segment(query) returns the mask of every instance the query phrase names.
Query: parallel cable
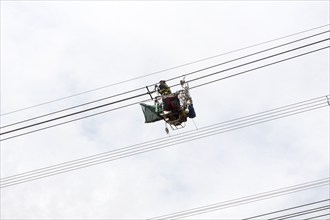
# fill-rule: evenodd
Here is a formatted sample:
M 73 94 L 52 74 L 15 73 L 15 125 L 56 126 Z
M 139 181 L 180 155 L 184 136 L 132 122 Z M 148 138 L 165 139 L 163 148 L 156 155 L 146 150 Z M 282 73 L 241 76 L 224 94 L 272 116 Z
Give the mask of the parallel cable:
M 277 61 L 257 67 L 244 71 L 234 74 L 228 76 L 213 80 L 208 82 L 202 83 L 198 85 L 190 87 L 190 89 L 192 89 L 207 85 L 213 83 L 226 79 L 238 76 L 246 73 L 260 69 L 286 61 L 300 57 L 305 55 L 323 50 L 329 48 L 329 46 L 325 46 L 327 47 L 324 47 L 317 49 L 304 53 L 287 58 Z M 210 74 L 209 73 L 206 77 L 212 76 L 214 73 Z M 197 80 L 197 78 L 194 79 L 187 82 L 189 82 Z M 220 73 L 223 71 L 219 71 L 216 73 Z
M 146 87 L 142 87 L 142 88 L 135 89 L 127 91 L 113 95 L 99 99 L 92 101 L 84 103 L 74 106 L 59 110 L 49 113 L 34 117 L 17 122 L 0 127 L 1 129 L 16 125 L 30 121 L 45 117 L 63 112 L 77 108 L 91 104 L 109 99 L 124 95 L 144 89 L 146 89 Z M 149 94 L 147 93 L 146 93 L 142 95 Z
M 202 214 L 228 208 L 246 204 L 263 200 L 273 198 L 290 194 L 297 192 L 303 191 L 320 187 L 325 186 L 329 186 L 329 178 L 325 178 L 327 179 L 323 179 L 315 181 L 288 187 L 270 191 L 271 192 L 265 192 L 241 198 L 227 201 L 190 209 L 183 211 L 175 212 L 171 214 L 164 215 L 147 219 L 150 220 L 160 220 L 171 219 L 171 220 L 184 218 Z
M 214 65 L 204 68 L 191 72 L 166 80 L 167 81 L 171 81 L 180 78 L 198 73 L 207 70 L 223 65 L 236 61 L 256 55 L 262 53 L 272 50 L 308 39 L 314 37 L 327 33 L 329 33 L 330 31 L 328 30 L 329 31 L 325 31 L 318 33 L 302 38 L 286 43 L 282 44 L 269 48 L 256 52 L 230 60 Z M 102 101 L 112 98 L 124 95 L 135 92 L 137 91 L 146 89 L 146 87 L 142 87 L 120 93 L 99 99 L 74 106 L 49 113 L 38 116 L 28 119 L 17 122 L 3 126 L 0 128 L 5 128 L 11 126 L 23 123 L 41 118 L 55 114 L 56 114 L 70 110 L 87 105 L 88 105 Z M 225 72 L 231 70 L 247 65 L 277 56 L 292 51 L 285 51 L 285 52 L 267 57 L 254 61 L 246 63 L 224 70 L 220 71 L 219 73 Z M 313 44 L 309 44 L 292 50 L 296 50 L 313 45 L 314 43 Z M 155 84 L 146 86 L 149 87 L 154 86 L 156 83 Z M 320 43 L 322 42 L 315 42 L 315 44 Z M 198 79 L 199 78 L 192 80 L 194 81 Z
M 330 201 L 330 199 L 323 199 L 318 201 L 305 204 L 292 207 L 284 209 L 279 210 L 277 211 L 269 212 L 264 214 L 258 215 L 252 217 L 241 219 L 244 220 L 248 220 L 262 217 L 265 218 L 265 216 L 270 215 L 277 214 L 277 213 L 289 211 L 294 209 L 298 209 L 304 207 L 313 205 L 326 202 L 329 201 Z
M 183 64 L 151 73 L 125 80 L 115 83 L 100 87 L 82 92 L 72 95 L 56 99 L 38 104 L 31 106 L 0 114 L 0 116 L 3 116 L 18 112 L 37 107 L 55 102 L 74 97 L 81 95 L 99 90 L 110 87 L 118 85 L 132 81 L 143 78 L 161 73 L 172 70 L 182 67 L 190 65 L 204 61 L 218 57 L 230 54 L 236 52 L 244 50 L 258 46 L 275 41 L 276 41 L 290 37 L 297 35 L 315 30 L 329 26 L 329 24 L 325 24 L 327 25 L 324 25 L 309 29 L 292 34 L 281 37 L 266 41 L 256 44 L 245 47 L 227 52 L 212 56 L 198 60 Z
M 319 97 L 300 102 L 293 104 L 288 105 L 270 110 L 242 117 L 224 122 L 219 123 L 212 125 L 206 126 L 202 128 L 200 128 L 199 132 L 202 131 L 208 131 L 213 129 L 216 127 L 224 126 L 233 125 L 247 121 L 252 119 L 256 119 L 262 116 L 262 117 L 285 111 L 291 110 L 295 108 L 306 106 L 308 105 L 314 107 L 315 104 L 320 105 L 326 97 L 322 96 L 320 97 Z M 152 143 L 154 144 L 163 143 L 163 139 L 164 140 L 169 138 L 165 137 L 164 138 L 158 139 L 152 141 L 144 142 L 143 145 Z M 192 131 L 186 132 L 180 133 L 182 134 L 173 135 L 172 138 L 180 138 L 183 136 L 192 132 L 193 132 L 199 133 L 194 130 Z M 139 145 L 134 145 L 131 147 L 127 147 L 123 149 L 119 149 L 119 152 L 130 150 L 135 147 L 140 145 L 142 144 L 137 144 Z M 108 155 L 108 153 L 113 153 L 113 151 L 109 151 L 111 152 L 108 152 L 96 155 L 98 157 L 101 155 Z M 83 158 L 83 160 L 88 159 L 95 156 L 90 156 L 92 157 Z M 195 137 L 195 133 L 194 133 L 190 135 Z M 77 160 L 69 162 L 76 162 Z M 117 150 L 114 151 L 117 152 Z
M 299 216 L 302 217 L 300 216 L 308 215 L 313 213 L 322 212 L 320 211 L 330 210 L 330 205 L 325 205 L 327 206 L 323 206 L 306 210 L 301 211 L 294 213 L 287 214 L 282 216 L 280 216 L 273 218 L 267 220 L 280 220 L 291 219 L 295 218 Z
M 218 79 L 208 82 L 192 87 L 190 88 L 192 89 L 222 80 L 232 77 L 236 76 L 259 69 L 272 65 L 285 61 L 315 52 L 328 48 L 330 47 L 328 46 L 326 47 L 321 48 L 311 51 L 291 57 L 271 63 L 258 67 L 248 70 L 244 71 L 231 75 Z M 39 131 L 47 129 L 53 127 L 69 123 L 75 121 L 83 119 L 97 115 L 105 113 L 122 108 L 124 107 L 120 107 L 118 108 L 112 109 L 101 112 L 94 114 L 82 117 L 77 119 L 71 120 L 54 125 L 53 125 L 32 131 L 17 135 L 7 138 L 1 139 L 0 141 L 6 140 L 21 136 Z M 9 131 L 1 133 L 0 134 L 1 135 L 3 135 L 9 133 L 38 125 L 45 123 L 63 118 L 68 116 L 62 116 L 57 118 L 48 120 L 43 122 L 41 122 L 27 126 Z M 115 103 L 121 102 L 122 100 L 119 100 L 119 101 L 108 103 L 104 105 L 91 108 L 93 110 L 100 107 L 104 107 L 112 104 Z M 70 114 L 69 116 L 77 114 L 88 111 L 91 109 L 86 109 L 88 110 L 78 111 L 80 112 Z M 133 105 L 138 103 L 139 102 L 136 103 L 123 106 L 126 107 L 131 106 Z M 131 97 L 124 99 L 124 102 L 125 101 L 131 98 Z M 132 98 L 135 98 L 143 95 L 141 94 L 142 95 L 135 96 Z M 216 74 L 217 73 L 212 73 L 212 75 Z M 206 76 L 208 77 L 210 74 Z M 192 79 L 195 80 L 197 79 Z
M 313 105 L 317 104 L 318 105 L 326 98 L 323 96 L 311 99 L 310 99 L 293 104 L 287 105 L 270 110 L 265 111 L 250 115 L 227 121 L 207 126 L 200 128 L 198 132 L 194 130 L 193 131 L 189 131 L 174 135 L 171 137 L 172 139 L 177 138 L 181 138 L 190 134 L 192 138 L 194 136 L 199 132 L 204 131 L 209 131 L 215 128 L 220 128 L 224 126 L 233 125 L 247 121 L 257 119 L 262 116 L 263 117 L 277 113 L 280 113 L 284 111 L 288 111 L 300 107 Z M 116 150 L 111 151 L 95 155 L 72 161 L 65 163 L 59 164 L 60 166 L 64 165 L 68 163 L 76 163 L 82 160 L 87 160 L 94 159 L 110 155 L 114 153 L 130 151 L 132 149 L 134 150 L 138 146 L 143 145 L 143 146 L 151 144 L 157 144 L 164 143 L 164 140 L 169 139 L 166 137 L 154 140 L 145 142 L 141 144 L 138 144 Z M 52 168 L 58 166 L 58 165 L 49 167 L 47 168 Z M 3 178 L 6 179 L 8 178 Z
M 263 60 L 271 58 L 290 52 L 300 49 L 310 46 L 327 41 L 330 39 L 330 38 L 328 38 L 308 44 L 298 47 L 272 55 L 255 60 L 250 62 L 233 67 L 223 70 L 219 71 L 203 76 L 195 78 L 188 81 L 190 82 L 202 79 L 203 78 L 211 76 L 227 71 L 240 67 L 254 63 L 259 62 Z M 286 58 L 289 60 L 290 59 L 296 58 L 300 56 L 304 55 L 304 53 L 301 55 L 297 55 L 290 58 Z M 321 48 L 319 49 L 322 50 L 330 47 L 328 45 L 327 47 Z M 279 63 L 283 61 L 278 61 L 273 63 L 271 64 L 274 64 Z M 261 68 L 265 67 L 263 66 L 259 67 Z M 264 65 L 267 66 L 269 65 Z M 235 74 L 234 76 L 236 76 Z
M 137 98 L 146 95 L 150 94 L 148 93 L 144 93 L 135 96 L 129 97 L 124 99 L 94 107 L 66 115 L 51 119 L 18 128 L 4 132 L 0 133 L 0 135 L 3 135 L 21 130 L 39 125 L 53 121 L 71 116 L 92 110 L 93 110 L 114 104 L 121 102 L 126 101 L 130 99 Z M 222 80 L 232 77 L 236 76 L 259 69 L 292 59 L 306 55 L 312 53 L 325 49 L 329 48 L 330 46 L 320 48 L 310 51 L 297 55 L 277 61 L 244 71 L 234 74 L 218 79 L 198 85 L 191 87 L 191 89 L 192 89 Z M 1 139 L 0 141 L 7 140 L 16 137 L 42 130 L 52 127 L 54 127 L 58 125 L 53 125 L 47 127 L 28 132 L 7 138 Z M 206 75 L 206 76 L 193 79 L 187 82 L 189 82 L 194 81 L 217 74 L 221 73 L 224 71 L 219 71 L 214 73 Z M 95 114 L 92 115 L 83 117 L 78 119 L 72 120 L 57 124 L 60 125 L 65 124 L 74 121 L 88 117 L 94 116 Z M 323 42 L 327 40 L 329 40 L 329 38 L 317 42 L 311 43 L 313 44 Z M 109 111 L 110 110 L 108 110 L 101 112 L 105 113 Z M 101 114 L 101 113 L 96 113 L 98 114 L 96 115 Z
M 227 64 L 236 61 L 250 57 L 259 54 L 269 51 L 298 42 L 304 40 L 320 35 L 327 33 L 329 33 L 329 31 L 324 31 L 313 35 L 302 38 L 286 43 L 275 46 L 256 52 L 246 55 L 236 58 L 217 64 L 207 67 L 194 71 L 184 74 L 183 75 L 168 79 L 167 81 L 171 81 L 177 79 L 187 76 L 195 74 L 202 71 L 208 70 L 212 68 Z M 289 52 L 300 49 L 316 44 L 323 42 L 330 39 L 326 39 L 319 41 L 299 47 L 273 55 L 247 63 L 233 67 L 233 70 L 234 69 L 240 67 L 247 65 L 276 56 Z M 232 68 L 231 68 L 224 70 L 227 71 L 232 69 Z
M 284 106 L 270 110 L 250 115 L 227 121 L 204 127 L 199 129 L 171 136 L 171 138 L 163 138 L 145 142 L 127 147 L 118 149 L 95 155 L 43 168 L 7 177 L 1 179 L 1 186 L 2 188 L 39 179 L 51 176 L 92 166 L 140 154 L 189 142 L 227 132 L 278 119 L 318 109 L 329 106 L 326 97 L 320 97 Z
M 316 204 L 323 203 L 329 201 L 330 201 L 330 199 L 323 199 L 318 201 L 305 204 L 292 207 L 288 208 L 275 211 L 266 213 L 264 214 L 257 215 L 255 216 L 242 219 L 243 220 L 249 220 L 262 217 L 265 218 L 265 216 L 276 214 L 282 212 L 284 212 L 296 209 L 302 208 L 307 206 L 311 206 Z
M 0 135 L 3 135 L 21 130 L 39 125 L 61 119 L 65 118 L 79 114 L 93 110 L 100 108 L 106 107 L 112 105 L 122 102 L 126 101 L 147 95 L 149 94 L 147 93 L 143 93 L 138 95 L 137 95 L 126 98 L 112 102 L 101 105 L 94 107 L 82 110 L 65 115 L 50 119 L 36 123 L 18 128 L 8 131 L 0 133 Z
M 322 217 L 329 216 L 330 216 L 330 211 L 329 213 L 315 216 L 304 219 L 302 220 L 310 220 Z M 328 220 L 328 219 L 327 218 L 327 220 Z
M 149 99 L 145 100 L 143 100 L 125 105 L 124 105 L 107 110 L 85 116 L 79 118 L 73 119 L 59 123 L 52 125 L 44 127 L 30 131 L 12 136 L 6 138 L 0 139 L 0 142 L 3 141 L 15 138 L 26 135 L 41 131 L 51 128 L 56 127 L 62 125 L 69 124 L 67 123 L 75 122 L 80 120 L 89 118 L 95 116 L 110 112 L 121 109 L 139 104 L 139 103 L 149 101 Z M 2 135 L 1 133 L 0 135 Z

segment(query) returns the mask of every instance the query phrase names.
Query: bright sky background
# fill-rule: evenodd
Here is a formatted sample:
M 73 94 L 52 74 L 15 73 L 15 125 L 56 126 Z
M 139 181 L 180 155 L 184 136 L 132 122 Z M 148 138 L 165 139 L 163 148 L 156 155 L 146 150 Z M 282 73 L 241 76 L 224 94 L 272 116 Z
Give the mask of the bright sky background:
M 1 116 L 1 126 L 134 89 L 157 83 L 161 79 L 167 79 L 313 34 L 329 29 L 329 1 L 81 1 L 1 1 L 1 114 L 10 113 Z M 329 173 L 329 107 L 201 139 L 71 172 L 1 189 L 1 219 L 97 219 L 148 218 L 229 200 L 328 177 Z M 191 90 L 197 117 L 193 120 L 198 128 L 329 94 L 329 48 L 318 52 Z M 1 178 L 167 136 L 164 130 L 164 123 L 145 124 L 140 105 L 129 107 L 1 142 Z M 294 206 L 329 197 L 329 187 L 321 188 L 203 214 L 192 218 L 236 219 Z M 321 26 L 324 27 L 287 38 L 232 53 L 225 53 Z M 44 105 L 17 112 L 13 111 L 99 88 L 108 87 Z M 271 52 L 204 72 L 210 73 L 269 55 Z M 225 55 L 159 73 L 156 72 L 221 54 Z M 178 131 L 171 131 L 171 135 L 197 129 L 189 119 L 186 128 Z M 253 65 L 215 76 L 210 80 L 258 66 Z M 294 45 L 298 46 L 329 37 L 329 33 Z M 109 85 L 142 76 L 151 75 L 114 86 Z M 294 48 L 289 46 L 274 52 Z M 110 109 L 115 106 L 111 106 L 94 112 Z M 185 80 L 191 80 L 194 76 L 187 76 Z M 198 85 L 200 82 L 192 82 L 191 86 Z M 327 40 L 322 46 L 330 45 Z

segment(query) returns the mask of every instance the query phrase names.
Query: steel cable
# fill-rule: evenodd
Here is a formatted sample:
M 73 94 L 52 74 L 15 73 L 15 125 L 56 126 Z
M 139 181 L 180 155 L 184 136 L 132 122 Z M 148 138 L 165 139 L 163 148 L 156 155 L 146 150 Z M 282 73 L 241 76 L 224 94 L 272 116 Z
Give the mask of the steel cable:
M 198 215 L 219 210 L 237 206 L 250 203 L 272 198 L 289 194 L 319 187 L 325 186 L 329 186 L 329 178 L 325 178 L 327 179 L 323 179 L 298 185 L 275 190 L 241 198 L 213 204 L 200 207 L 186 210 L 184 211 L 180 211 L 169 214 L 151 218 L 147 220 L 160 220 L 171 219 L 171 220 L 184 218 Z
M 244 220 L 249 220 L 258 218 L 263 217 L 264 219 L 266 215 L 267 216 L 279 213 L 288 211 L 301 208 L 308 206 L 312 206 L 313 205 L 322 203 L 327 202 L 329 202 L 330 200 L 330 199 L 323 199 L 318 201 L 305 204 L 292 207 L 271 212 L 266 213 L 257 215 L 252 217 L 241 219 Z
M 47 177 L 100 164 L 152 151 L 196 140 L 231 131 L 266 122 L 313 110 L 328 106 L 327 100 L 325 96 L 304 101 L 274 109 L 228 121 L 205 127 L 195 130 L 177 135 L 170 138 L 157 139 L 128 147 L 115 150 L 63 163 L 23 173 L 7 177 L 1 179 L 1 187 L 6 187 L 30 181 Z
M 327 33 L 330 31 L 325 31 L 319 33 L 296 40 L 283 44 L 253 53 L 233 59 L 208 67 L 184 74 L 183 75 L 166 80 L 167 81 L 173 81 L 171 80 L 182 78 L 183 76 L 187 76 L 191 75 L 210 69 L 236 61 L 252 56 L 272 50 L 298 42 L 304 40 L 317 36 Z M 23 123 L 41 118 L 55 114 L 56 114 L 70 110 L 87 105 L 95 103 L 120 96 L 146 89 L 146 87 L 141 87 L 139 88 L 123 92 L 103 98 L 88 102 L 67 108 L 59 110 L 49 113 L 34 117 L 24 120 L 10 124 L 0 127 L 0 128 L 4 128 Z M 239 65 L 223 70 L 207 75 L 206 77 L 225 72 L 244 66 L 254 63 L 290 52 L 297 50 L 323 42 L 328 40 L 330 38 L 315 42 L 305 45 L 289 50 L 269 56 Z M 191 81 L 195 81 L 205 77 L 201 77 L 190 80 Z M 147 87 L 153 86 L 158 83 L 154 83 L 153 85 L 148 85 Z M 100 107 L 104 107 L 101 104 Z M 176 86 L 180 84 L 176 84 Z M 93 110 L 93 108 L 90 109 Z
M 104 107 L 121 102 L 140 97 L 146 95 L 148 95 L 148 93 L 145 93 L 127 98 L 120 100 L 91 108 L 83 110 L 66 115 L 51 119 L 18 128 L 7 131 L 0 133 L 0 136 L 21 130 L 39 125 L 60 119 L 61 119 L 75 115 L 92 110 L 93 110 Z M 325 49 L 329 48 L 329 46 L 324 47 L 320 48 L 314 50 L 303 53 L 287 58 L 267 64 L 244 71 L 224 77 L 204 83 L 191 87 L 191 89 L 206 85 L 236 76 L 269 66 L 293 59 L 299 57 L 312 53 Z M 100 113 L 94 114 L 65 122 L 50 126 L 39 129 L 21 134 L 12 136 L 10 137 L 1 139 L 0 141 L 11 139 L 15 137 L 21 136 L 27 134 L 33 133 L 37 131 L 43 130 L 48 128 L 53 127 L 82 119 L 96 115 L 97 115 L 108 112 L 114 110 L 110 109 L 112 110 L 107 110 Z M 223 71 L 219 71 L 205 76 L 202 78 L 208 77 L 212 75 L 218 74 L 223 72 L 224 70 Z M 201 79 L 201 77 L 198 77 L 187 82 L 190 82 L 195 81 Z M 329 40 L 329 38 L 321 41 L 318 41 L 317 43 L 323 42 L 327 40 Z M 133 105 L 134 104 L 130 104 L 129 106 Z M 317 42 L 312 43 L 314 44 Z M 278 53 L 281 54 L 283 53 Z M 138 101 L 141 102 L 143 101 Z
M 5 113 L 1 114 L 0 116 L 3 116 L 18 112 L 29 109 L 37 107 L 55 102 L 70 98 L 81 95 L 99 90 L 117 85 L 125 83 L 157 74 L 182 67 L 201 62 L 207 60 L 226 55 L 236 52 L 244 50 L 258 46 L 268 43 L 276 41 L 290 37 L 304 33 L 319 29 L 329 26 L 329 24 L 325 25 L 324 25 L 309 29 L 292 34 L 277 38 L 263 42 L 245 47 L 227 52 L 202 59 L 195 61 L 183 64 L 173 67 L 147 74 L 130 79 L 111 84 L 97 88 L 72 95 L 60 98 L 42 103 L 31 106 Z M 306 39 L 309 38 L 308 36 Z

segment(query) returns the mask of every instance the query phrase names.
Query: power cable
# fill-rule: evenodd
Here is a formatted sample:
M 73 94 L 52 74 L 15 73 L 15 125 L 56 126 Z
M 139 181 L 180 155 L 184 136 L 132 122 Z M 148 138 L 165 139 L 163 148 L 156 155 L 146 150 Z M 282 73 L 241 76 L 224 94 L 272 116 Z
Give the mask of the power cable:
M 247 116 L 242 117 L 224 122 L 219 123 L 212 125 L 206 126 L 202 128 L 197 132 L 196 130 L 184 132 L 180 134 L 174 135 L 173 134 L 172 139 L 177 138 L 181 138 L 186 135 L 192 132 L 191 137 L 195 136 L 198 132 L 211 130 L 215 128 L 221 128 L 224 126 L 233 125 L 254 119 L 256 119 L 270 115 L 287 111 L 294 109 L 300 108 L 305 106 L 314 107 L 316 107 L 313 105 L 320 105 L 323 101 L 324 103 L 325 97 L 323 96 L 315 98 L 296 103 L 276 108 L 271 110 L 265 111 Z M 110 156 L 107 154 L 111 154 L 114 152 L 116 153 L 117 151 L 121 152 L 129 150 L 136 147 L 142 144 L 137 144 L 130 147 L 128 147 L 121 149 L 108 152 L 85 158 L 69 162 L 70 163 L 75 162 L 82 160 L 91 159 L 91 158 L 95 159 L 95 156 L 99 158 L 101 156 L 105 156 L 103 155 Z M 154 144 L 165 143 L 162 141 L 167 139 L 169 138 L 165 137 L 164 138 L 158 139 L 152 141 L 144 142 L 142 145 L 153 143 Z M 59 164 L 62 165 L 64 164 Z
M 171 136 L 170 138 L 163 138 L 141 143 L 127 147 L 118 149 L 95 155 L 51 166 L 7 177 L 1 179 L 1 186 L 2 188 L 39 179 L 47 177 L 96 165 L 144 153 L 181 144 L 227 132 L 278 119 L 329 106 L 325 96 L 320 97 L 284 106 L 270 110 L 250 115 L 231 120 L 200 128 L 199 130 L 195 130 Z
M 208 67 L 195 71 L 185 74 L 181 76 L 170 79 L 171 80 L 181 78 L 181 77 L 190 75 L 206 70 L 222 65 L 226 64 L 242 59 L 252 56 L 269 51 L 280 47 L 285 46 L 289 44 L 295 43 L 302 40 L 322 34 L 329 32 L 330 31 L 326 31 L 316 35 L 307 37 L 307 38 L 298 39 L 298 40 L 287 43 L 270 48 L 244 56 L 227 61 Z M 261 61 L 267 59 L 287 53 L 297 50 L 323 42 L 329 40 L 329 38 L 328 38 L 326 39 L 325 39 L 308 44 L 298 47 L 288 50 L 275 54 L 265 57 L 249 62 L 239 65 L 223 70 L 223 71 L 227 71 L 241 67 L 247 65 Z
M 218 57 L 230 54 L 236 52 L 244 50 L 258 46 L 268 43 L 291 37 L 297 35 L 308 32 L 326 27 L 330 25 L 330 24 L 325 24 L 327 25 L 324 25 L 313 28 L 298 32 L 288 35 L 270 40 L 238 49 L 223 53 L 209 57 L 194 61 L 176 66 L 158 71 L 148 74 L 136 77 L 126 80 L 100 87 L 82 92 L 72 95 L 45 102 L 31 106 L 19 109 L 12 111 L 6 113 L 0 114 L 0 116 L 3 116 L 18 112 L 37 107 L 55 102 L 70 98 L 81 95 L 99 90 L 110 87 L 118 85 L 132 81 L 143 78 L 161 73 L 172 70 L 204 61 Z
M 277 217 L 269 219 L 267 220 L 280 220 L 291 219 L 295 218 L 299 216 L 309 215 L 310 214 L 319 212 L 327 210 L 329 210 L 330 206 L 328 205 L 324 206 L 323 206 L 306 210 L 301 211 L 294 213 L 292 213 Z
M 34 117 L 20 121 L 10 124 L 0 127 L 1 129 L 12 126 L 17 125 L 23 123 L 41 118 L 52 115 L 56 114 L 70 110 L 80 107 L 84 106 L 98 102 L 113 98 L 124 95 L 144 89 L 145 91 L 146 87 L 136 89 L 127 91 L 103 98 L 88 102 L 74 106 L 67 108 L 59 110 L 49 113 Z M 147 94 L 149 93 L 145 93 L 143 95 Z
M 187 76 L 191 75 L 213 68 L 230 63 L 236 61 L 256 55 L 262 53 L 279 48 L 285 46 L 301 41 L 314 37 L 327 33 L 329 33 L 330 31 L 328 30 L 329 31 L 325 31 L 318 33 L 302 38 L 286 43 L 269 48 L 256 52 L 227 61 L 214 65 L 204 68 L 191 72 L 185 74 L 181 76 L 175 77 L 167 80 L 165 81 L 170 81 Z M 112 98 L 124 95 L 135 92 L 137 91 L 146 89 L 146 87 L 140 87 L 142 88 L 138 88 L 124 92 L 113 95 L 92 101 L 81 104 L 60 110 L 49 113 L 39 116 L 17 122 L 3 126 L 0 128 L 4 128 L 8 127 L 34 120 L 55 114 L 70 110 L 87 105 L 95 103 L 106 100 Z M 240 65 L 224 70 L 223 69 L 220 73 L 235 69 L 243 66 L 247 65 L 276 56 L 280 55 L 282 54 L 275 54 L 275 55 L 247 63 Z M 305 47 L 312 46 L 310 45 L 306 45 L 298 49 L 297 47 L 297 50 L 302 48 Z M 149 87 L 154 86 L 156 83 L 155 84 L 146 86 Z M 315 42 L 315 44 L 320 43 L 322 42 Z M 192 81 L 197 80 L 196 78 Z M 292 51 L 287 51 L 290 52 Z M 285 53 L 287 52 L 282 52 Z
M 79 114 L 89 111 L 94 110 L 100 108 L 106 107 L 111 105 L 126 101 L 147 95 L 148 95 L 147 91 L 146 93 L 144 93 L 126 98 L 112 102 L 101 105 L 83 110 L 82 110 L 72 113 L 54 118 L 50 119 L 40 122 L 18 128 L 5 132 L 0 133 L 0 135 L 3 135 L 21 130 L 35 126 L 50 122 L 61 119 L 73 116 Z
M 234 74 L 224 77 L 214 80 L 204 83 L 194 86 L 190 87 L 190 89 L 192 89 L 207 85 L 213 83 L 226 79 L 230 78 L 247 73 L 253 71 L 266 67 L 280 63 L 286 61 L 300 57 L 305 55 L 323 50 L 329 48 L 329 46 L 325 47 L 324 47 L 314 50 L 304 53 L 297 55 L 284 59 L 267 64 L 244 71 Z M 213 74 L 209 74 L 206 76 L 204 77 L 208 77 L 214 75 L 214 72 Z M 223 71 L 219 71 L 216 73 L 220 73 Z M 192 80 L 191 80 L 187 82 L 191 82 Z M 198 79 L 193 79 L 194 80 L 192 81 L 196 80 Z
M 254 195 L 241 198 L 213 204 L 200 207 L 196 208 L 189 209 L 184 211 L 175 212 L 171 214 L 164 215 L 147 219 L 150 220 L 159 220 L 172 219 L 170 220 L 178 219 L 182 219 L 184 218 L 202 214 L 228 208 L 246 204 L 263 200 L 273 198 L 298 192 L 319 187 L 325 186 L 329 186 L 329 178 L 320 180 L 289 187 L 279 189 L 268 192 L 261 193 Z
M 149 92 L 130 97 L 120 100 L 91 108 L 83 110 L 77 112 L 51 119 L 18 128 L 0 133 L 0 135 L 3 135 L 21 130 L 39 125 L 60 119 L 61 119 L 75 115 L 92 110 L 93 110 L 104 107 L 121 102 L 140 97 L 146 95 L 150 94 L 148 93 Z M 329 48 L 329 46 L 325 46 L 327 47 L 324 47 L 307 52 L 287 58 L 274 62 L 264 65 L 248 70 L 228 76 L 208 82 L 195 86 L 191 87 L 191 90 L 192 89 L 212 83 L 232 77 L 236 76 L 259 69 L 272 65 L 289 60 L 302 56 L 319 51 L 325 49 Z M 229 69 L 224 70 L 220 71 L 217 72 L 193 79 L 187 82 L 189 82 L 199 80 L 206 77 L 224 72 L 225 71 Z M 42 128 L 44 129 L 38 129 L 34 131 L 18 135 L 19 136 L 32 133 L 38 131 L 57 126 L 58 125 L 51 125 L 53 126 Z M 62 123 L 58 124 L 59 125 L 65 124 L 74 121 L 82 119 L 88 117 L 94 116 L 95 114 L 88 116 Z M 309 46 L 311 45 L 329 40 L 329 38 L 320 41 L 309 44 Z M 13 136 L 9 138 L 1 139 L 0 141 L 10 139 L 18 136 Z M 101 112 L 105 113 L 109 111 L 110 110 L 108 110 Z M 284 53 L 282 52 L 276 55 L 282 54 Z M 101 114 L 102 113 L 97 113 L 97 114 Z M 301 47 L 298 48 L 301 49 Z M 290 50 L 291 51 L 295 49 Z
M 330 201 L 330 199 L 323 199 L 318 201 L 305 204 L 292 207 L 284 209 L 283 209 L 276 211 L 270 212 L 263 214 L 257 215 L 252 217 L 241 219 L 244 220 L 249 220 L 258 218 L 262 217 L 265 218 L 265 216 L 276 214 L 282 212 L 290 211 L 291 210 L 298 209 L 303 207 L 310 206 L 317 204 L 322 203 L 329 201 Z
M 324 96 L 319 97 L 292 104 L 276 108 L 271 110 L 265 111 L 247 116 L 242 117 L 224 122 L 219 123 L 201 128 L 198 132 L 196 130 L 184 132 L 180 134 L 174 135 L 170 138 L 174 139 L 177 138 L 181 138 L 188 134 L 194 137 L 200 132 L 208 131 L 212 130 L 216 128 L 222 128 L 229 125 L 233 125 L 256 119 L 270 115 L 287 111 L 294 109 L 300 108 L 304 106 L 310 106 L 314 107 L 315 104 L 319 105 L 322 100 L 325 99 Z M 162 138 L 154 140 L 135 145 L 128 147 L 95 155 L 72 161 L 66 163 L 58 164 L 62 166 L 68 163 L 76 163 L 82 160 L 89 160 L 111 155 L 114 153 L 123 152 L 133 150 L 141 145 L 146 146 L 150 144 L 155 144 L 157 145 L 165 141 L 169 141 L 167 137 Z M 58 167 L 57 165 L 46 168 Z M 36 170 L 39 171 L 41 170 Z M 8 178 L 3 178 L 6 179 Z
M 309 220 L 318 218 L 328 216 L 330 216 L 330 212 L 325 214 L 324 214 L 311 217 L 304 219 L 302 220 Z M 330 218 L 326 219 L 329 220 L 329 219 Z
M 117 110 L 128 107 L 136 105 L 142 102 L 145 102 L 150 100 L 148 99 L 146 100 L 144 100 L 132 103 L 125 105 L 100 112 L 92 114 L 85 116 L 79 118 L 73 119 L 63 122 L 48 126 L 37 129 L 23 133 L 5 138 L 1 139 L 0 138 L 0 142 L 3 141 L 15 138 L 29 134 L 30 134 L 41 131 L 51 128 L 67 124 L 73 122 L 88 118 L 102 114 Z M 1 133 L 0 136 L 2 135 Z
M 310 46 L 327 41 L 330 39 L 330 38 L 328 38 L 308 44 L 298 47 L 297 47 L 293 49 L 287 50 L 283 52 L 277 53 L 276 54 L 261 58 L 250 62 L 233 67 L 223 70 L 219 71 L 203 76 L 195 78 L 188 81 L 190 82 L 202 79 L 203 78 L 211 76 L 227 71 L 240 67 L 254 63 L 259 62 L 266 59 L 272 58 L 276 56 L 277 56 L 290 52 L 300 49 Z M 291 58 L 289 59 L 292 59 L 301 56 L 299 55 L 295 56 L 294 56 Z M 278 61 L 278 63 L 281 62 L 283 61 Z M 273 63 L 276 64 L 276 62 Z M 325 47 L 328 48 L 330 47 Z

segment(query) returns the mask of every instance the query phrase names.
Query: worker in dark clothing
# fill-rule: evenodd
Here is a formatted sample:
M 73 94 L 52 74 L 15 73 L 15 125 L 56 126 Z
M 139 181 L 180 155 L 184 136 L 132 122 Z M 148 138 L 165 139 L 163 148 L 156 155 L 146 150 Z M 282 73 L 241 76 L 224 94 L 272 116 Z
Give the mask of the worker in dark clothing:
M 170 87 L 166 84 L 165 80 L 162 80 L 158 83 L 160 83 L 159 88 L 159 93 L 162 95 L 167 95 L 171 94 L 171 92 Z
M 159 86 L 159 92 L 162 96 L 163 106 L 163 110 L 166 111 L 170 111 L 172 115 L 168 115 L 171 121 L 174 120 L 176 120 L 180 118 L 180 113 L 182 110 L 180 105 L 180 101 L 178 98 L 178 94 L 174 93 L 171 92 L 170 87 L 166 84 L 165 80 L 161 80 Z
M 169 122 L 176 126 L 181 125 L 181 123 L 186 122 L 187 120 L 187 114 L 183 108 L 182 107 L 178 96 L 179 92 L 173 93 L 172 94 L 170 87 L 167 85 L 165 80 L 161 80 L 159 83 L 158 92 L 161 94 L 162 98 L 163 107 L 162 109 L 167 112 L 165 116 Z

